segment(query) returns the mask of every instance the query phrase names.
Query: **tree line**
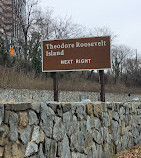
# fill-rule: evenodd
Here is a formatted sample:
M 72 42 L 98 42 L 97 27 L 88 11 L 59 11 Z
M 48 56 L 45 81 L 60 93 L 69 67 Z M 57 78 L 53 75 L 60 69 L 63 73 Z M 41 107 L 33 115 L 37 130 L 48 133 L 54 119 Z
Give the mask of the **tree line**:
M 22 71 L 26 73 L 33 71 L 35 72 L 35 77 L 43 76 L 48 77 L 52 75 L 50 73 L 46 73 L 42 74 L 41 40 L 45 40 L 62 39 L 81 37 L 100 36 L 111 36 L 111 47 L 112 69 L 107 71 L 106 70 L 105 81 L 115 84 L 120 81 L 124 83 L 128 86 L 141 86 L 141 59 L 138 55 L 135 49 L 132 49 L 128 46 L 121 44 L 116 44 L 116 38 L 119 38 L 109 28 L 105 26 L 99 27 L 87 28 L 79 24 L 74 23 L 71 18 L 65 17 L 63 18 L 54 16 L 53 11 L 47 7 L 45 11 L 42 11 L 38 6 L 38 0 L 28 0 L 26 3 L 26 11 L 23 17 L 20 12 L 23 6 L 24 0 L 22 0 L 13 8 L 16 19 L 14 19 L 14 23 L 17 24 L 19 30 L 21 35 L 16 39 L 12 39 L 12 46 L 15 50 L 15 57 L 10 57 L 9 49 L 11 45 L 7 38 L 4 39 L 8 41 L 0 40 L 0 64 L 9 67 L 15 66 L 17 69 L 17 71 Z M 83 77 L 89 80 L 97 80 L 96 74 L 98 74 L 94 70 L 87 72 L 81 72 L 81 78 Z M 70 75 L 71 72 L 60 72 L 59 75 L 61 79 L 65 75 Z M 76 75 L 80 73 L 76 72 L 75 71 Z M 5 37 L 7 37 L 6 32 Z M 4 44 L 7 43 L 7 45 Z

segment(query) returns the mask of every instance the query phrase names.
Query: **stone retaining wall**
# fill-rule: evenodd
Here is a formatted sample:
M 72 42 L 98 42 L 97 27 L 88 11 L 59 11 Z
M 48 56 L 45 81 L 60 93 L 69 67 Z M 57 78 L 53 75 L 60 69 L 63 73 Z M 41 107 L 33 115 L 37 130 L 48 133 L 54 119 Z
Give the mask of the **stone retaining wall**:
M 48 102 L 46 103 L 6 103 L 0 104 L 0 157 L 9 158 L 22 158 L 26 157 L 33 158 L 109 158 L 112 153 L 116 153 L 128 147 L 141 143 L 141 102 L 113 103 L 103 103 L 99 102 L 87 103 L 81 103 L 77 102 L 69 103 L 62 102 L 58 103 L 56 102 Z
M 19 89 L 0 89 L 0 101 L 4 100 L 7 101 L 11 101 L 22 102 L 28 102 L 26 101 L 35 102 L 35 101 L 42 102 L 53 101 L 53 91 L 37 90 Z M 59 94 L 59 101 L 62 102 L 78 102 L 82 100 L 80 99 L 90 99 L 92 102 L 99 101 L 99 93 L 97 92 L 89 92 L 71 91 L 60 91 Z M 112 93 L 106 93 L 105 95 L 106 101 L 111 102 L 124 102 L 131 101 L 134 97 L 138 97 L 141 101 L 141 95 L 133 94 L 132 93 L 130 97 L 129 98 L 128 94 Z

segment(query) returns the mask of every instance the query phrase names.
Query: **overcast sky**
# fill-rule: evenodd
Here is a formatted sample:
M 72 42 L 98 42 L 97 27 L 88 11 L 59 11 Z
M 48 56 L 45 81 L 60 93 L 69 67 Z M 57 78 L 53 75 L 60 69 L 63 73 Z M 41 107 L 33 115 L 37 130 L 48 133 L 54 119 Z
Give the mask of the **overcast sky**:
M 82 24 L 83 25 L 92 28 L 92 27 L 103 26 L 108 26 L 114 34 L 118 35 L 118 41 L 120 44 L 124 44 L 134 49 L 137 49 L 139 54 L 141 55 L 141 0 L 40 0 L 41 2 L 41 7 L 44 8 L 49 7 L 53 9 L 56 16 L 66 17 L 66 14 L 69 18 L 71 16 L 74 23 Z

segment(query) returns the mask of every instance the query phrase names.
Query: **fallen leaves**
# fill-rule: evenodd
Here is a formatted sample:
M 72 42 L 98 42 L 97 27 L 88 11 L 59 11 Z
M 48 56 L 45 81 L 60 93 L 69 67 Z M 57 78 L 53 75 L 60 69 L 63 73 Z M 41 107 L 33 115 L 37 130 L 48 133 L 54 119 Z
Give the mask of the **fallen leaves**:
M 122 151 L 111 158 L 141 158 L 141 145 L 137 145 L 135 146 L 134 146 L 130 148 L 127 150 L 127 149 L 123 151 Z

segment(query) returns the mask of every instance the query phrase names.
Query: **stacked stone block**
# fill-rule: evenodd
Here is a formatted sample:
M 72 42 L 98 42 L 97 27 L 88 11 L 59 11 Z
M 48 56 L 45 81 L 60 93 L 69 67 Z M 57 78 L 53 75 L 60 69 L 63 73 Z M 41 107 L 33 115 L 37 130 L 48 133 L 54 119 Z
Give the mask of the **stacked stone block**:
M 8 103 L 0 104 L 0 157 L 9 158 L 22 158 L 26 157 L 33 158 L 109 158 L 113 154 L 132 146 L 141 143 L 141 102 L 114 103 L 88 102 L 90 103 L 75 102 L 71 103 L 67 102 L 51 102 L 41 103 L 37 102 L 35 103 Z

